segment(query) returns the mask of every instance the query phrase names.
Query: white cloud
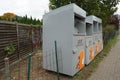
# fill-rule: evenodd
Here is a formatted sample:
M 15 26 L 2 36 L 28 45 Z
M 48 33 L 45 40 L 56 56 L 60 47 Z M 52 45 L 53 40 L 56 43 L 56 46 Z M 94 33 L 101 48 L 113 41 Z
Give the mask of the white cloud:
M 44 14 L 45 11 L 49 11 L 48 7 L 49 1 L 50 0 L 4 0 L 0 2 L 0 15 L 2 15 L 4 13 L 8 12 L 12 12 L 20 16 L 23 16 L 27 14 L 29 16 L 31 16 L 35 18 L 40 18 L 41 19 L 43 14 Z

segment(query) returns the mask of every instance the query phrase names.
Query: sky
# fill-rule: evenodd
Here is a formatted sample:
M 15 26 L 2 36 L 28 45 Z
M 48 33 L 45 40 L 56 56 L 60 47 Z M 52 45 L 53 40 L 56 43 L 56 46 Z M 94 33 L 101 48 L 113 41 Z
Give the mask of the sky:
M 49 11 L 48 4 L 49 4 L 49 0 L 2 0 L 0 3 L 0 15 L 3 15 L 3 13 L 10 12 L 14 13 L 19 16 L 25 16 L 27 13 L 28 17 L 33 16 L 31 17 L 35 18 L 39 19 L 37 18 L 41 19 L 43 14 L 44 14 L 44 13 Z
M 42 15 L 43 16 L 45 12 L 49 12 L 49 7 L 48 9 L 49 1 L 50 0 L 2 0 L 0 3 L 0 15 L 3 15 L 3 13 L 11 12 L 14 13 L 19 16 L 23 16 L 28 15 L 28 17 L 32 16 L 33 18 L 42 19 Z M 120 14 L 120 4 L 116 6 L 118 7 L 117 13 L 116 11 L 115 14 Z
M 114 13 L 116 14 L 119 14 L 120 16 L 120 2 L 117 6 L 118 10 Z

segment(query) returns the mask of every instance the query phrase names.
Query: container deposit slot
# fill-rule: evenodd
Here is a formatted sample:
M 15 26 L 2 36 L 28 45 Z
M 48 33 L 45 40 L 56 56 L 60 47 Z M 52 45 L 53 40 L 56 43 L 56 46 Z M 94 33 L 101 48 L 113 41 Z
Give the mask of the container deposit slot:
M 98 25 L 97 27 L 97 22 L 95 20 L 93 23 L 93 32 L 96 33 L 97 33 L 98 29 L 97 30 Z
M 92 24 L 88 23 L 86 23 L 86 35 L 88 36 L 92 36 Z
M 100 23 L 99 22 L 98 27 L 99 32 L 103 31 L 102 30 L 102 24 Z
M 74 34 L 80 35 L 84 35 L 85 33 L 85 19 L 80 17 L 75 16 L 75 20 L 74 18 L 75 22 L 74 22 L 75 24 L 74 27 L 75 25 L 74 30 Z

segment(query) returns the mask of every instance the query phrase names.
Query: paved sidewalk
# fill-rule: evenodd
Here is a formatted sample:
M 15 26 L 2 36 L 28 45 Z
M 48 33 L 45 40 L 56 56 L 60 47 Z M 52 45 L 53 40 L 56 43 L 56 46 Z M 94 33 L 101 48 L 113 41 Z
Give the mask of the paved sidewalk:
M 90 80 L 120 80 L 120 36 L 117 38 L 119 39 L 115 46 L 114 46 L 110 52 L 107 56 L 107 57 L 104 58 L 103 61 L 101 61 L 99 65 L 98 66 L 98 67 L 94 73 L 92 73 L 92 75 L 87 79 Z

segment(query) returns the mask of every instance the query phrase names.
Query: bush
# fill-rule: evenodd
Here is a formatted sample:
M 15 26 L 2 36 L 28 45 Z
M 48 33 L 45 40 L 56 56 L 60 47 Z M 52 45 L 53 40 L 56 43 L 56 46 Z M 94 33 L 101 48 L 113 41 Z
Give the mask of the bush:
M 14 53 L 16 49 L 12 43 L 8 44 L 6 47 L 5 45 L 4 51 L 7 53 L 6 58 L 9 54 L 10 55 Z
M 115 25 L 107 25 L 103 30 L 103 35 L 104 45 L 106 45 L 109 39 L 114 38 L 115 34 L 116 34 Z
M 114 34 L 116 30 L 115 29 L 115 25 L 107 25 L 103 30 L 103 32 L 108 33 L 110 35 Z

